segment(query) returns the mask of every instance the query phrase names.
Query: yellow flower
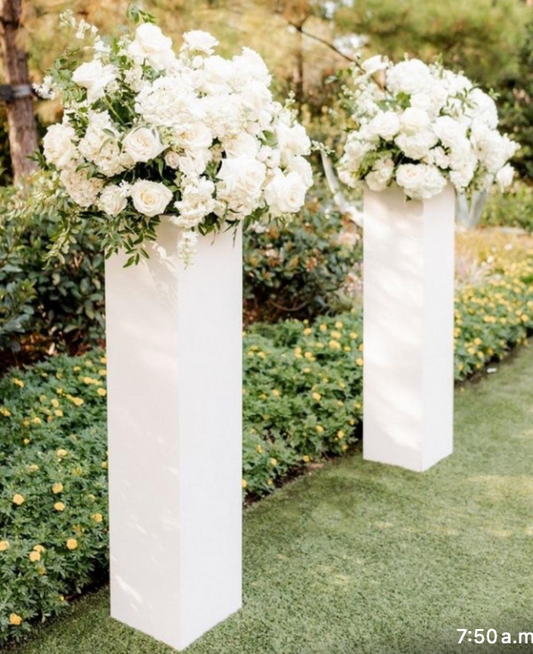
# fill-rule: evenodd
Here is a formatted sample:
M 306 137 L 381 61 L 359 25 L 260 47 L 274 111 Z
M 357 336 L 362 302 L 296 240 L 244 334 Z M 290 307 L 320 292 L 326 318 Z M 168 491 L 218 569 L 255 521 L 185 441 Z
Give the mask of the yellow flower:
M 74 550 L 78 547 L 78 543 L 76 539 L 74 538 L 70 538 L 66 541 L 66 545 L 69 550 Z
M 106 364 L 107 362 L 107 360 L 105 356 L 104 356 L 100 358 L 100 362 L 103 364 Z
M 256 451 L 260 454 L 264 451 L 262 446 L 259 443 L 256 447 Z
M 51 403 L 54 408 L 58 408 L 60 406 L 59 401 L 55 398 L 51 400 Z
M 248 484 L 248 482 L 244 479 L 242 479 L 241 485 L 243 489 L 247 488 Z
M 61 458 L 65 457 L 68 453 L 66 449 L 60 448 L 56 451 L 57 456 Z
M 36 425 L 40 425 L 42 424 L 42 420 L 38 417 L 33 417 L 35 418 L 32 418 L 31 422 Z
M 321 324 L 319 328 L 321 330 L 319 331 L 326 332 L 327 330 L 327 326 L 325 324 Z
M 312 333 L 312 329 L 310 328 L 305 328 L 303 332 L 304 335 L 310 335 Z
M 54 509 L 59 512 L 64 511 L 65 508 L 65 504 L 62 502 L 56 502 L 54 505 Z
M 276 396 L 277 397 L 281 396 L 280 395 L 280 391 L 276 389 L 275 389 L 273 390 L 272 391 L 272 395 Z
M 30 439 L 28 438 L 24 438 L 23 442 L 26 446 L 27 445 L 30 443 Z
M 312 395 L 312 399 L 318 402 L 319 401 L 321 400 L 321 396 L 320 393 L 316 392 L 313 392 Z
M 11 414 L 9 410 L 5 407 L 0 407 L 0 414 L 4 416 L 4 417 L 8 417 L 12 415 Z
M 33 550 L 35 551 L 30 552 L 29 557 L 30 561 L 32 562 L 36 562 L 40 561 L 41 557 L 41 556 L 40 552 Z
M 75 406 L 81 406 L 84 404 L 84 400 L 81 398 L 75 397 L 71 397 L 70 400 Z
M 79 366 L 74 366 L 73 369 L 74 372 L 78 372 L 81 371 L 81 367 Z
M 361 351 L 365 350 L 364 349 L 364 344 L 362 343 L 358 346 L 358 350 Z
M 25 500 L 24 496 L 18 493 L 14 495 L 12 499 L 13 503 L 19 506 L 23 504 Z
M 267 481 L 267 485 L 269 486 L 273 486 L 273 482 L 274 483 L 272 479 L 268 479 Z
M 324 428 L 320 425 L 317 425 L 315 429 L 316 429 L 317 433 L 321 434 L 322 433 L 324 432 Z
M 332 331 L 331 333 L 331 337 L 334 339 L 339 339 L 343 336 L 342 335 L 339 331 Z
M 348 445 L 344 444 L 341 447 L 341 449 L 343 452 L 347 450 L 348 449 Z
M 340 321 L 338 321 L 335 323 L 335 327 L 338 329 L 343 329 L 344 325 L 344 323 Z
M 304 455 L 302 458 L 302 459 L 304 462 L 305 463 L 309 463 L 310 461 L 310 457 L 308 455 Z
M 330 340 L 329 343 L 329 347 L 332 349 L 338 350 L 341 349 L 341 346 L 339 342 L 334 340 Z
M 22 617 L 15 613 L 11 613 L 9 617 L 9 621 L 11 625 L 15 626 L 19 626 L 22 622 Z
M 44 546 L 40 545 L 42 544 L 38 544 L 34 546 L 33 550 L 38 552 L 43 553 L 45 550 Z
M 53 483 L 52 490 L 54 494 L 58 494 L 62 492 L 64 488 L 63 484 L 59 482 Z
M 108 467 L 108 463 L 109 462 L 105 461 L 101 463 L 101 468 L 103 469 L 107 469 Z
M 28 468 L 28 472 L 31 473 L 35 472 L 39 470 L 39 466 L 36 464 L 29 464 L 27 470 Z
M 346 433 L 342 430 L 339 430 L 337 433 L 337 437 L 340 441 L 341 440 L 344 438 L 345 434 Z
M 99 371 L 98 369 L 98 374 L 102 376 L 106 376 L 107 374 L 107 373 L 106 369 L 100 369 Z
M 24 383 L 21 379 L 15 378 L 12 379 L 13 384 L 14 384 L 22 388 L 24 387 Z
M 358 335 L 356 332 L 350 332 L 350 338 L 352 339 L 356 339 Z
M 277 466 L 278 462 L 276 458 L 271 458 L 270 461 L 270 465 L 274 467 Z
M 356 364 L 360 366 L 364 365 L 363 364 L 363 360 L 362 358 L 358 358 L 357 360 L 356 358 Z
M 97 393 L 98 395 L 103 397 L 106 396 L 107 392 L 106 389 L 102 388 L 98 388 L 97 391 Z
M 103 517 L 101 513 L 96 513 L 91 516 L 94 521 L 98 523 L 100 523 L 103 521 Z
M 10 544 L 9 541 L 5 540 L 1 540 L 3 541 L 0 541 L 0 552 L 2 552 L 6 551 L 10 548 Z

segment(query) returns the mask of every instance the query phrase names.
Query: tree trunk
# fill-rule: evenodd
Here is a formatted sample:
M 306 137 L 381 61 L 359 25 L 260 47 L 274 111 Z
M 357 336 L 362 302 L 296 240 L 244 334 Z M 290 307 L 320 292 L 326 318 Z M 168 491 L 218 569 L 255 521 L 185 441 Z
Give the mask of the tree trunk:
M 0 36 L 3 57 L 6 82 L 21 93 L 21 97 L 16 97 L 7 104 L 7 111 L 9 131 L 10 150 L 15 184 L 20 182 L 22 177 L 36 170 L 37 164 L 27 158 L 38 149 L 38 138 L 32 98 L 29 88 L 29 76 L 26 51 L 19 45 L 18 36 L 20 27 L 21 5 L 21 0 L 0 0 L 0 23 L 2 28 Z

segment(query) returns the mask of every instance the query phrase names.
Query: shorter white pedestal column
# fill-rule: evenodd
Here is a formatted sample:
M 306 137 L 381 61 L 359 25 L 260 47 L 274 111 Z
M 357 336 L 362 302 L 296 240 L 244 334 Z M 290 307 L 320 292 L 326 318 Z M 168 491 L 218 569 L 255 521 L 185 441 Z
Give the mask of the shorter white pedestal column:
M 157 246 L 149 246 L 150 259 L 124 269 L 125 255 L 114 255 L 106 264 L 109 459 L 110 465 L 111 616 L 180 650 L 241 607 L 242 417 L 242 237 L 228 233 L 200 238 L 198 255 L 187 270 L 177 256 L 178 229 L 165 221 L 159 229 Z
M 381 193 L 365 192 L 364 203 L 364 388 L 363 450 L 365 459 L 404 467 L 416 471 L 424 471 L 451 453 L 453 449 L 453 390 L 454 250 L 454 230 L 455 196 L 451 186 L 438 196 L 426 201 L 407 201 L 402 191 L 396 187 Z

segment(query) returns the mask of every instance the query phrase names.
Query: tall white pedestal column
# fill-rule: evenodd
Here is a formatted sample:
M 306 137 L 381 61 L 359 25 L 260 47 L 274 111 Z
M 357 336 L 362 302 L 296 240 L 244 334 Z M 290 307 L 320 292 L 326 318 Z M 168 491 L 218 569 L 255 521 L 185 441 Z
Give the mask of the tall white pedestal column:
M 106 263 L 106 288 L 111 558 L 111 616 L 180 650 L 241 607 L 242 417 L 242 237 L 228 233 L 200 238 L 198 254 L 188 269 L 176 257 L 177 229 L 166 221 L 159 229 L 157 246 L 150 248 L 150 259 L 124 269 L 125 255 L 115 255 Z
M 426 201 L 406 201 L 403 193 L 396 187 L 381 193 L 365 192 L 364 203 L 364 388 L 363 451 L 365 459 L 400 466 L 416 471 L 424 471 L 453 452 L 453 389 L 454 253 L 454 229 L 455 195 L 451 186 L 438 196 Z

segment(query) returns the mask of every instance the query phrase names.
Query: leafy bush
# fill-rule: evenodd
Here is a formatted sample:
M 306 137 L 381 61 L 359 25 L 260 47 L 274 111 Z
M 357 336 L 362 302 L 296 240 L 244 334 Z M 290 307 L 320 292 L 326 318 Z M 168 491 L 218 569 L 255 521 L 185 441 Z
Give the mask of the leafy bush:
M 482 214 L 482 224 L 486 226 L 496 226 L 517 227 L 533 233 L 533 189 L 528 185 L 521 183 L 516 183 L 510 193 L 503 195 L 500 193 L 495 192 L 490 195 Z
M 245 309 L 249 321 L 258 320 L 270 322 L 284 318 L 292 317 L 302 319 L 336 311 L 342 302 L 339 292 L 354 264 L 361 259 L 361 244 L 354 224 L 343 216 L 326 197 L 324 191 L 320 191 L 309 200 L 301 214 L 284 227 L 275 225 L 246 233 L 244 240 L 244 287 Z

